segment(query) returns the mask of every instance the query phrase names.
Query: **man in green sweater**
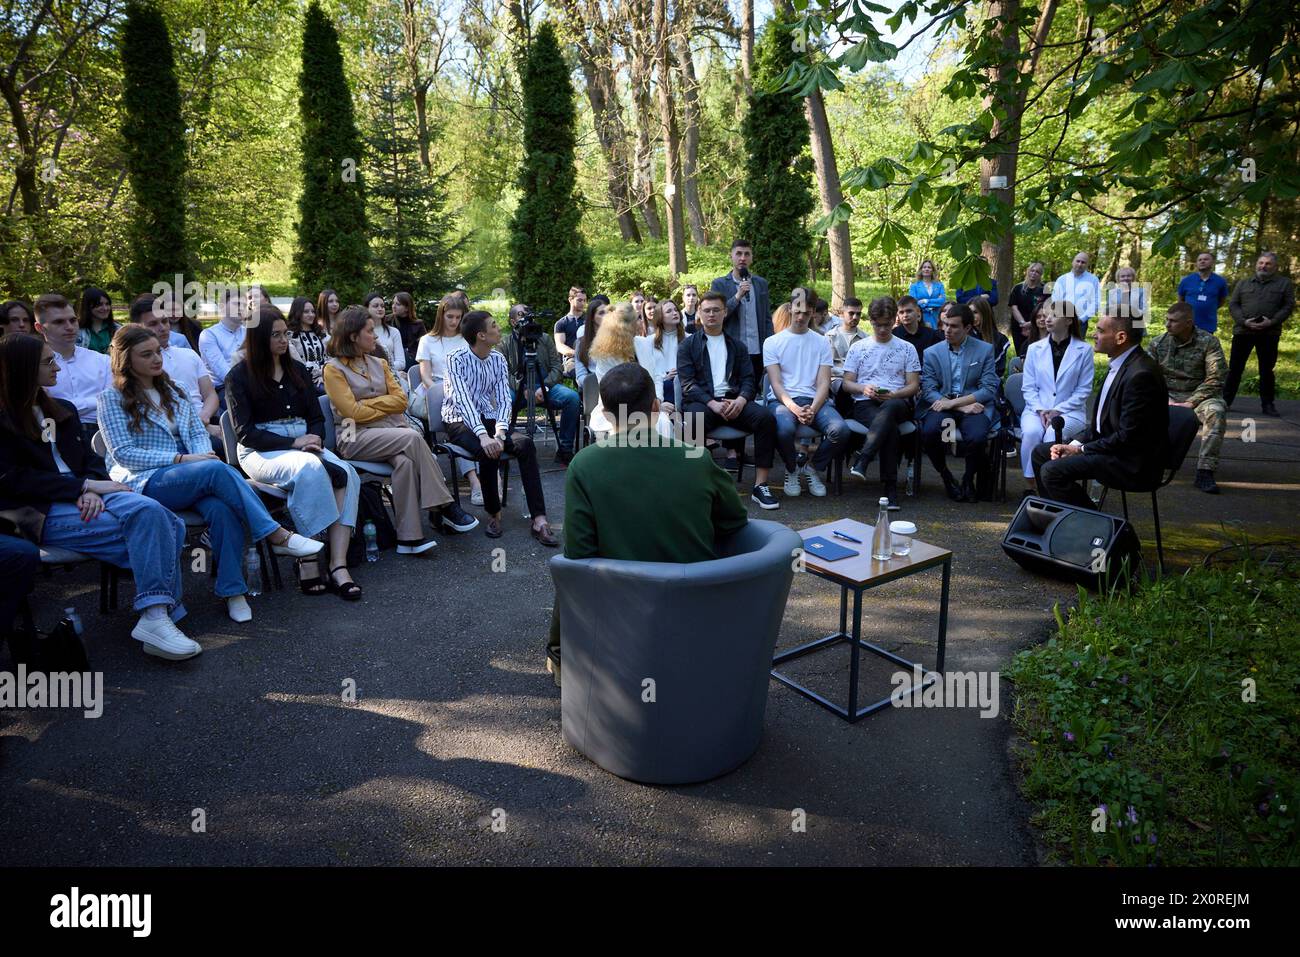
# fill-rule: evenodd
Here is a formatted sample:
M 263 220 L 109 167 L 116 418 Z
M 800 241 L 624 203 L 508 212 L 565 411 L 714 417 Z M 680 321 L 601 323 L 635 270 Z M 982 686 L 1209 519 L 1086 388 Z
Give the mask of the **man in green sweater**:
M 600 400 L 615 429 L 607 438 L 580 451 L 569 465 L 565 494 L 564 553 L 569 560 L 602 557 L 628 561 L 689 563 L 716 559 L 714 541 L 743 529 L 749 519 L 732 477 L 716 465 L 703 448 L 663 437 L 652 428 L 660 410 L 651 375 L 637 363 L 625 363 L 608 372 L 600 381 Z M 560 632 L 558 608 L 553 613 L 547 649 L 547 668 L 560 684 Z

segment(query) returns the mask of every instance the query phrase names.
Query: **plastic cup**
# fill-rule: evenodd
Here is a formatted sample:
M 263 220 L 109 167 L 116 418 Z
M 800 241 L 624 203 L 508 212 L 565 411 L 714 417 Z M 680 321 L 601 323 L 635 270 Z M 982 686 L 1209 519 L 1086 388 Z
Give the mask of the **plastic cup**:
M 893 546 L 892 552 L 895 557 L 907 557 L 910 553 L 913 537 L 916 533 L 917 529 L 914 523 L 907 521 L 893 521 L 890 525 Z

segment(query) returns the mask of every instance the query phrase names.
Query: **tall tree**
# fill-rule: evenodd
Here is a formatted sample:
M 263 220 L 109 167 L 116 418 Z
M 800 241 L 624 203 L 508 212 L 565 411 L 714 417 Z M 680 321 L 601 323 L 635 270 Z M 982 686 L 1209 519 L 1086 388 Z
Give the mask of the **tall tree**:
M 123 68 L 122 137 L 128 176 L 135 199 L 135 211 L 130 223 L 130 260 L 126 277 L 128 288 L 138 291 L 158 280 L 185 273 L 188 268 L 185 195 L 186 151 L 185 132 L 169 34 L 161 12 L 150 0 L 128 0 L 121 38 Z
M 524 106 L 523 161 L 518 182 L 522 195 L 512 223 L 510 242 L 512 293 L 515 300 L 540 308 L 557 308 L 565 301 L 570 284 L 591 285 L 594 272 L 593 258 L 580 229 L 581 209 L 575 191 L 575 124 L 574 89 L 552 25 L 548 20 L 538 28 L 527 51 L 522 76 Z
M 666 10 L 666 0 L 653 0 L 653 13 L 658 95 L 659 100 L 661 133 L 665 148 L 664 192 L 668 214 L 669 277 L 672 283 L 687 267 L 684 215 L 684 191 L 681 186 L 681 146 L 675 111 L 671 70 L 669 64 L 671 36 Z
M 635 128 L 635 148 L 633 174 L 633 194 L 649 235 L 653 239 L 660 239 L 663 233 L 654 186 L 654 146 L 649 132 L 656 119 L 650 91 L 653 60 L 651 50 L 653 39 L 650 11 L 650 0 L 627 0 L 627 18 L 623 23 L 623 45 L 627 51 Z
M 803 284 L 808 273 L 808 259 L 812 243 L 805 219 L 814 208 L 804 151 L 808 146 L 808 130 L 801 99 L 785 91 L 768 92 L 794 61 L 789 17 L 779 10 L 766 25 L 755 47 L 754 91 L 741 129 L 748 157 L 745 194 L 751 201 L 738 222 L 739 233 L 754 244 L 755 257 L 777 300 L 788 295 L 793 288 Z
M 673 50 L 682 96 L 682 126 L 683 130 L 682 183 L 692 240 L 696 246 L 706 246 L 708 239 L 698 183 L 700 124 L 699 86 L 690 39 L 695 17 L 695 0 L 678 0 L 674 26 Z
M 819 196 L 824 215 L 832 217 L 827 234 L 829 245 L 832 283 L 832 308 L 838 308 L 845 298 L 853 296 L 855 292 L 853 256 L 848 218 L 836 214 L 844 200 L 834 146 L 822 91 L 816 88 L 804 101 Z
M 301 289 L 312 292 L 328 286 L 337 289 L 343 301 L 358 301 L 368 280 L 369 252 L 361 140 L 356 127 L 351 91 L 347 81 L 335 26 L 314 0 L 304 18 L 300 89 L 302 190 L 293 267 L 295 280 Z

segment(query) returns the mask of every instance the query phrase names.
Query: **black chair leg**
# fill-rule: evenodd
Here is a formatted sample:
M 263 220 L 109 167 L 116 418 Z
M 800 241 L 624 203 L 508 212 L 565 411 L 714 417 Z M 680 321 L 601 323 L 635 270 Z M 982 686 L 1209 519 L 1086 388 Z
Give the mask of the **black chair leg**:
M 1153 516 L 1157 546 L 1158 564 L 1161 576 L 1163 576 L 1165 569 L 1163 555 L 1161 528 L 1158 506 L 1158 499 L 1157 494 L 1154 490 L 1152 493 L 1152 500 Z
M 502 479 L 502 490 L 500 498 L 500 503 L 503 513 L 506 506 L 509 489 L 510 463 L 510 459 L 506 459 L 501 463 L 500 472 Z
M 1126 490 L 1121 489 L 1122 504 L 1125 521 L 1129 521 L 1129 515 L 1127 501 Z

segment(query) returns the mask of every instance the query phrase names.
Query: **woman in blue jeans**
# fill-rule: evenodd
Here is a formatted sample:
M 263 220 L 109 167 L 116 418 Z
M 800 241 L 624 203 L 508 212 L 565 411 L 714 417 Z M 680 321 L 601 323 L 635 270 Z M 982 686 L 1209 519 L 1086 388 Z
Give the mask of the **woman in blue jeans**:
M 58 371 L 52 350 L 38 337 L 11 333 L 0 339 L 0 526 L 36 545 L 76 552 L 132 571 L 136 590 L 133 606 L 142 615 L 130 634 L 152 655 L 174 661 L 195 656 L 203 650 L 173 623 L 186 614 L 181 601 L 182 576 L 179 563 L 185 543 L 184 521 L 158 503 L 109 478 L 103 460 L 85 444 L 75 405 L 49 396 L 45 390 L 57 382 Z M 6 590 L 21 586 L 7 581 Z
M 165 373 L 158 340 L 148 329 L 132 323 L 117 330 L 110 352 L 115 385 L 99 395 L 98 420 L 107 448 L 110 477 L 176 511 L 194 508 L 206 520 L 217 565 L 216 594 L 225 599 L 230 617 L 239 623 L 251 620 L 242 568 L 246 532 L 253 541 L 270 540 L 274 553 L 303 557 L 319 553 L 323 544 L 290 532 L 273 520 L 257 496 L 237 472 L 217 458 L 190 401 Z

